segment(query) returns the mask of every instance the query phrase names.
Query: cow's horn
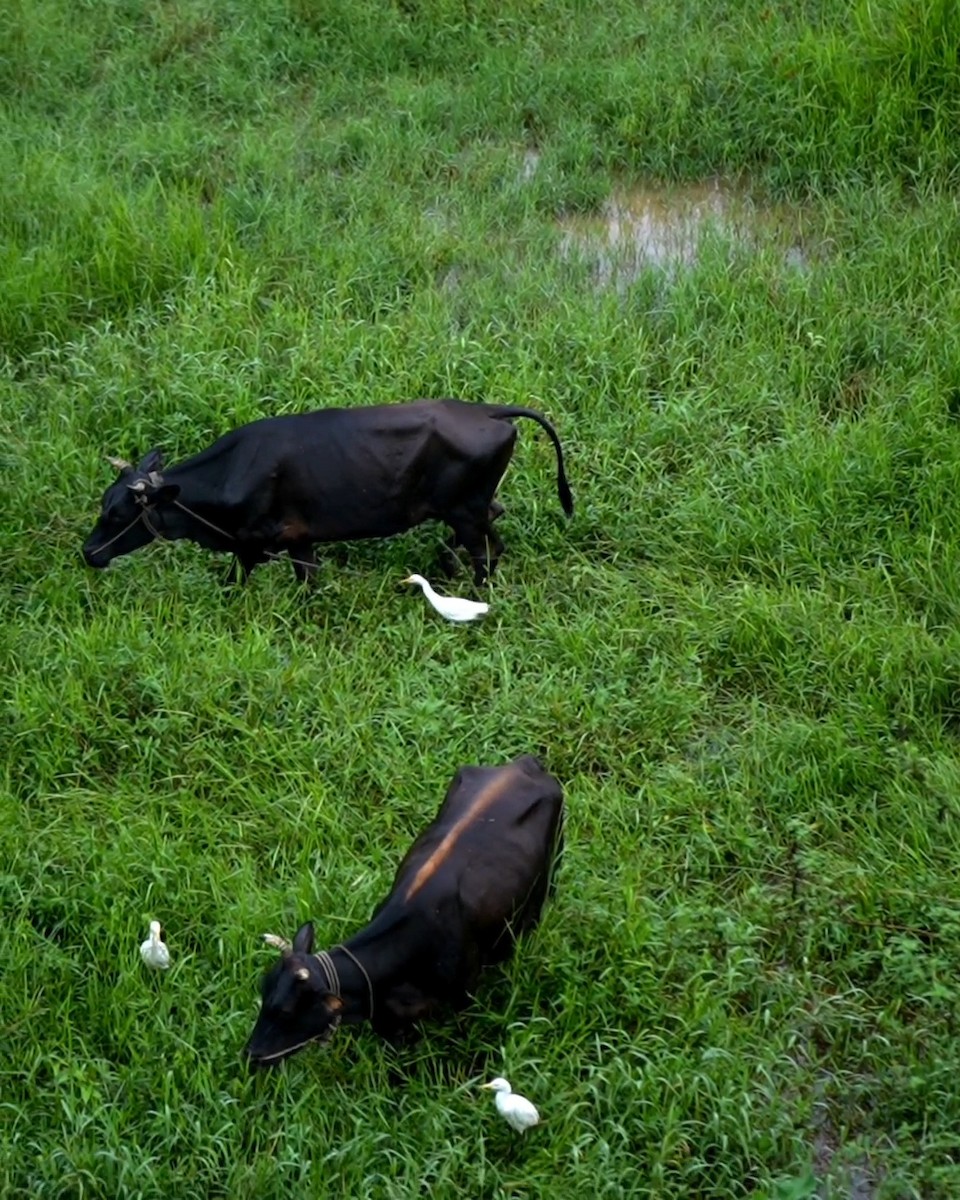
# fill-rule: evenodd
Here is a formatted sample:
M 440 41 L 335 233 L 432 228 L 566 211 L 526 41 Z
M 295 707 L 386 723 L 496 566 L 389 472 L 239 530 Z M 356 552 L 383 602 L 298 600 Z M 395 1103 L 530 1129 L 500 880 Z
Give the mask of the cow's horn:
M 309 969 L 305 967 L 301 967 L 296 970 L 295 974 L 297 979 L 303 981 L 307 981 L 310 977 L 310 973 Z
M 142 494 L 146 491 L 147 485 L 146 480 L 140 479 L 135 482 L 127 485 L 129 489 L 138 494 Z
M 105 458 L 111 466 L 116 470 L 120 472 L 124 472 L 132 469 L 132 465 L 124 459 L 118 457 L 108 456 Z
M 265 944 L 288 953 L 291 949 L 291 945 L 289 941 L 281 936 L 270 933 L 266 933 L 261 936 Z

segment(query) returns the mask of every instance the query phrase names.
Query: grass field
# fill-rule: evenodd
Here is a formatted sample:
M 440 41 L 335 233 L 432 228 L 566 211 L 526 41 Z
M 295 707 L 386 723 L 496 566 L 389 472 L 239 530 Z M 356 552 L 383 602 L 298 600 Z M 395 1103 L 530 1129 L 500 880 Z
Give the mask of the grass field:
M 960 274 L 960 10 L 946 0 L 586 3 L 565 0 L 31 2 L 0 14 L 0 646 L 0 963 L 0 1195 L 14 1197 L 771 1197 L 955 1197 L 960 1189 Z M 439 395 L 535 406 L 562 436 L 578 512 L 568 523 L 559 509 L 550 444 L 527 423 L 502 491 L 506 553 L 481 627 L 446 626 L 397 581 L 431 564 L 440 530 L 332 549 L 306 596 L 280 562 L 259 570 L 246 590 L 223 593 L 225 563 L 187 544 L 155 546 L 94 575 L 78 557 L 112 473 L 103 458 L 162 447 L 171 462 L 258 415 Z M 328 944 L 364 922 L 461 762 L 493 763 L 533 751 L 567 788 L 567 845 L 555 899 L 507 969 L 489 973 L 466 1017 L 433 1023 L 413 1049 L 393 1050 L 362 1030 L 252 1077 L 239 1057 L 256 1015 L 264 930 L 289 936 L 308 917 Z M 631 272 L 605 288 L 597 246 L 564 252 L 564 219 L 596 215 L 617 187 L 724 176 L 796 214 L 806 250 L 790 258 L 772 228 L 746 244 L 714 231 L 692 266 Z M 501 1073 L 540 1106 L 545 1124 L 519 1143 L 475 1085 Z M 152 916 L 162 920 L 175 963 L 167 975 L 149 975 L 136 952 Z

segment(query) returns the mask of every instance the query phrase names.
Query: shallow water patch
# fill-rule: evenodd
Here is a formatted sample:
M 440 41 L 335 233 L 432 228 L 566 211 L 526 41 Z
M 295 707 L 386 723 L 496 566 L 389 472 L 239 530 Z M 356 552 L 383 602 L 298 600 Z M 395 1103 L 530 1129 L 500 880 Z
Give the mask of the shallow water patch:
M 641 185 L 615 191 L 597 214 L 564 216 L 559 220 L 562 232 L 561 256 L 594 264 L 600 287 L 616 286 L 631 282 L 645 270 L 654 269 L 669 273 L 696 265 L 708 236 L 718 236 L 738 250 L 758 249 L 772 243 L 780 248 L 785 264 L 805 270 L 813 256 L 810 242 L 804 231 L 806 211 L 798 206 L 760 203 L 743 187 L 714 179 L 683 186 Z

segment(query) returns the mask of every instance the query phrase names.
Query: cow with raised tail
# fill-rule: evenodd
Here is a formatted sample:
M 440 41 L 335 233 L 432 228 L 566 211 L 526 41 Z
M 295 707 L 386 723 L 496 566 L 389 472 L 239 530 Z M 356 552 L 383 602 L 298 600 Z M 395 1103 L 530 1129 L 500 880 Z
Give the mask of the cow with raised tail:
M 314 546 L 319 543 L 390 536 L 435 519 L 451 528 L 442 565 L 451 572 L 455 547 L 463 545 L 472 560 L 477 586 L 493 573 L 504 546 L 492 525 L 503 510 L 494 497 L 514 450 L 517 433 L 512 421 L 523 416 L 538 422 L 555 445 L 559 501 L 568 516 L 574 511 L 559 438 L 547 419 L 532 409 L 441 399 L 279 416 L 259 420 L 226 434 L 197 455 L 164 470 L 160 451 L 150 451 L 136 467 L 116 458 L 110 460 L 121 474 L 103 495 L 100 518 L 82 548 L 87 564 L 98 569 L 156 539 L 188 539 L 210 550 L 232 552 L 235 556 L 231 579 L 245 579 L 257 565 L 286 551 L 298 579 L 305 580 L 315 567 Z
M 313 1041 L 327 1041 L 341 1022 L 354 1024 L 369 1020 L 377 1032 L 392 1040 L 411 1030 L 417 1021 L 445 1007 L 454 1010 L 465 1006 L 484 966 L 508 959 L 519 936 L 537 925 L 562 839 L 563 802 L 561 785 L 529 754 L 502 766 L 462 766 L 455 775 L 439 813 L 416 840 L 399 867 L 391 889 L 365 927 L 341 944 L 317 953 L 312 923 L 301 925 L 291 945 L 270 934 L 266 940 L 282 949 L 281 958 L 263 979 L 261 1011 L 246 1049 L 252 1066 L 272 1066 Z

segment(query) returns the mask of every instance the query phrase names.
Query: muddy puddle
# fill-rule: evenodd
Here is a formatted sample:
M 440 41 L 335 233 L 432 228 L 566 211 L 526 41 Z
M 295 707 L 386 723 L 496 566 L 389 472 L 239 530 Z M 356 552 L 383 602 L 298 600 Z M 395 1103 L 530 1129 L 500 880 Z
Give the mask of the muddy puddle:
M 655 269 L 672 274 L 697 262 L 708 237 L 718 237 L 734 249 L 745 250 L 774 245 L 787 264 L 802 270 L 808 266 L 814 253 L 804 232 L 804 211 L 798 207 L 761 204 L 750 197 L 746 190 L 715 179 L 693 185 L 672 187 L 642 186 L 616 191 L 597 214 L 561 217 L 561 253 L 564 258 L 593 264 L 599 287 L 618 286 L 634 280 L 644 270 Z

